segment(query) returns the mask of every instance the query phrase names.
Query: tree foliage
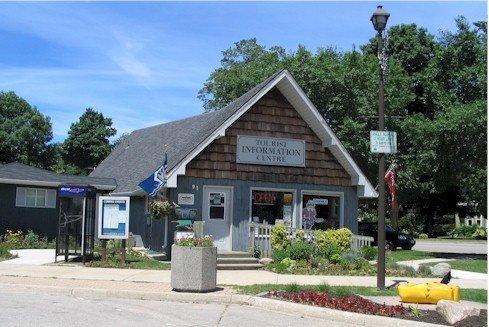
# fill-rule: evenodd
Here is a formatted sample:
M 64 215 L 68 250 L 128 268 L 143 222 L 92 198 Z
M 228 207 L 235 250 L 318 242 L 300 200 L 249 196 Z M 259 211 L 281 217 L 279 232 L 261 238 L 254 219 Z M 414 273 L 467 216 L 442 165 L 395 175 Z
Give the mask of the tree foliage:
M 103 114 L 98 112 L 91 108 L 87 108 L 78 121 L 72 124 L 68 133 L 68 137 L 64 142 L 62 146 L 62 157 L 65 163 L 77 167 L 82 172 L 86 173 L 88 169 L 94 167 L 107 157 L 112 148 L 108 138 L 116 134 L 116 130 L 112 127 L 112 120 L 103 116 Z
M 390 158 L 398 161 L 400 166 L 398 182 L 402 207 L 406 213 L 410 208 L 430 216 L 435 212 L 441 214 L 457 211 L 457 202 L 478 203 L 477 211 L 484 214 L 486 209 L 486 164 L 487 50 L 487 22 L 469 24 L 464 17 L 456 17 L 457 30 L 453 32 L 442 31 L 437 39 L 425 29 L 414 24 L 401 24 L 389 28 L 386 50 L 389 57 L 386 87 L 386 127 L 398 133 L 398 153 Z M 240 40 L 222 53 L 221 66 L 212 73 L 197 96 L 204 102 L 205 111 L 218 110 L 282 68 L 288 69 L 358 163 L 372 182 L 377 180 L 377 158 L 369 152 L 369 130 L 377 129 L 378 79 L 377 46 L 375 38 L 358 49 L 344 52 L 325 47 L 312 52 L 302 46 L 289 53 L 279 45 L 268 48 L 259 44 L 256 39 Z
M 52 138 L 52 127 L 49 117 L 44 116 L 37 108 L 30 105 L 27 101 L 11 92 L 0 92 L 0 162 L 6 163 L 15 161 L 30 165 L 47 168 L 52 162 L 54 148 L 49 143 Z

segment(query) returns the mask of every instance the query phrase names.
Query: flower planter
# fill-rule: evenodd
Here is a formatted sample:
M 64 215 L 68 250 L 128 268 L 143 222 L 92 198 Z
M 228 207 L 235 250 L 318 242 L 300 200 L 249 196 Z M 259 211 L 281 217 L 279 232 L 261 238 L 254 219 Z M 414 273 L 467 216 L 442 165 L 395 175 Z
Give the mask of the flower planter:
M 171 287 L 176 291 L 199 292 L 208 292 L 216 289 L 217 277 L 217 247 L 192 247 L 172 245 L 171 260 Z

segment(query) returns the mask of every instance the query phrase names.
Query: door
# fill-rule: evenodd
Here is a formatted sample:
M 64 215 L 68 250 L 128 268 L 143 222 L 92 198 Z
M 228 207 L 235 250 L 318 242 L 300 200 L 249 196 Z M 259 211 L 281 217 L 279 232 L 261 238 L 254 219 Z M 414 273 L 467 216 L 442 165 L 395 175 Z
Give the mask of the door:
M 232 204 L 232 188 L 230 187 L 204 186 L 203 193 L 203 210 L 204 232 L 205 235 L 212 235 L 216 247 L 221 250 L 232 250 L 231 241 Z

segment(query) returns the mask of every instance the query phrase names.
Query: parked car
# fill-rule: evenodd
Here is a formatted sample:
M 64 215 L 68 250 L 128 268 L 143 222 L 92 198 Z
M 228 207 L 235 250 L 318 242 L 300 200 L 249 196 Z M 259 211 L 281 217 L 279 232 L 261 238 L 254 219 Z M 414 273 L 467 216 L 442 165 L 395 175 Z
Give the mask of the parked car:
M 400 247 L 404 250 L 411 250 L 415 243 L 414 238 L 408 234 L 400 233 L 390 225 L 386 225 L 386 245 L 389 250 L 393 251 Z M 358 234 L 366 236 L 370 236 L 374 238 L 374 243 L 371 245 L 377 245 L 377 222 L 358 222 Z

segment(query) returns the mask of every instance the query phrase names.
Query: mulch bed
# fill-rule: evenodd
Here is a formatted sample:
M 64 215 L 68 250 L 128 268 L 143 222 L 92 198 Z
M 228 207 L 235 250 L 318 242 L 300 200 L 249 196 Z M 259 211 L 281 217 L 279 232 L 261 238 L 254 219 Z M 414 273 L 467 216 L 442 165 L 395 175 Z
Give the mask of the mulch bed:
M 419 310 L 419 317 L 414 316 L 411 310 L 407 309 L 400 305 L 392 306 L 377 303 L 356 295 L 351 295 L 344 297 L 338 297 L 332 296 L 326 293 L 321 293 L 313 291 L 292 292 L 278 291 L 268 292 L 266 296 L 270 298 L 305 304 L 358 313 L 383 316 L 404 319 L 436 324 L 447 325 L 445 319 L 435 311 L 423 310 Z M 487 310 L 481 310 L 480 316 L 476 317 L 469 317 L 457 323 L 453 326 L 474 327 L 482 327 L 487 326 Z

